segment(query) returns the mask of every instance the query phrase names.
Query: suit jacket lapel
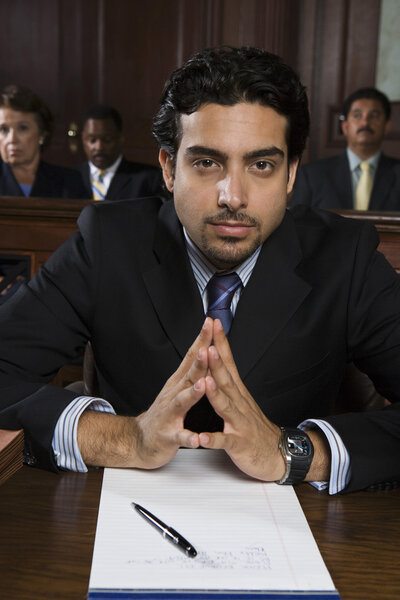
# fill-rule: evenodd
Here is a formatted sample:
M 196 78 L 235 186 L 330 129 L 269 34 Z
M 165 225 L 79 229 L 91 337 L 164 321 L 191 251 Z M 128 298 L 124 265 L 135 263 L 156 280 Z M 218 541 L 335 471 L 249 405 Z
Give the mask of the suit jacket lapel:
M 230 345 L 240 374 L 243 379 L 280 332 L 311 290 L 311 286 L 299 277 L 294 270 L 302 258 L 302 254 L 299 244 L 292 215 L 287 211 L 284 220 L 278 229 L 268 238 L 263 247 L 252 275 L 240 298 L 230 333 Z
M 159 261 L 157 266 L 144 273 L 144 282 L 163 327 L 182 358 L 197 336 L 201 328 L 205 317 L 201 297 L 193 273 L 187 253 L 182 229 L 174 209 L 173 200 L 165 203 L 161 208 L 154 240 L 154 251 Z
M 385 204 L 393 185 L 394 177 L 390 162 L 384 155 L 381 155 L 374 179 L 374 185 L 372 191 L 369 210 L 381 210 L 385 208 Z
M 78 169 L 81 175 L 86 191 L 88 195 L 88 199 L 93 197 L 91 183 L 89 162 L 86 161 L 86 162 L 80 165 L 79 165 Z
M 353 192 L 352 187 L 351 174 L 348 160 L 346 152 L 336 156 L 336 163 L 333 167 L 331 172 L 329 175 L 330 183 L 334 190 L 334 196 L 337 208 L 348 209 L 353 209 L 354 205 L 353 200 Z
M 107 192 L 106 199 L 111 200 L 120 199 L 122 191 L 126 185 L 130 183 L 131 179 L 131 173 L 126 170 L 126 162 L 123 157 L 119 166 L 112 179 L 109 187 Z
M 11 170 L 8 164 L 1 162 L 2 177 L 3 179 L 1 187 L 2 187 L 1 194 L 7 196 L 7 195 L 14 196 L 24 196 L 23 192 L 15 179 Z

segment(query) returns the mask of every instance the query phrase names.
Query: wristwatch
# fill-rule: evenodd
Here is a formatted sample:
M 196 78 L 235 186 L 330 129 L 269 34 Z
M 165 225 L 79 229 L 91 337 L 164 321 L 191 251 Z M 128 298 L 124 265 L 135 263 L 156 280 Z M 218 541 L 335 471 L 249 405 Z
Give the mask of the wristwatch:
M 286 463 L 286 470 L 283 478 L 275 483 L 290 485 L 302 482 L 305 478 L 308 472 L 313 459 L 314 451 L 313 445 L 307 433 L 297 428 L 281 427 L 282 432 L 279 444 L 279 448 Z

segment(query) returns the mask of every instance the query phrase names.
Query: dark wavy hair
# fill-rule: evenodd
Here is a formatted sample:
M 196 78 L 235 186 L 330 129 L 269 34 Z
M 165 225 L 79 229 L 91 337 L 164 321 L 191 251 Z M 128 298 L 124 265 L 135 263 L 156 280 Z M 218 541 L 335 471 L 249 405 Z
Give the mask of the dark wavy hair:
M 216 49 L 207 49 L 196 54 L 181 67 L 174 71 L 164 87 L 158 111 L 154 117 L 152 132 L 160 147 L 174 157 L 179 147 L 182 132 L 180 118 L 181 113 L 188 115 L 198 110 L 203 104 L 210 103 L 231 106 L 241 102 L 257 103 L 270 107 L 287 119 L 288 125 L 286 135 L 289 161 L 302 156 L 309 130 L 309 120 L 308 101 L 305 88 L 301 83 L 295 71 L 278 56 L 254 47 L 246 47 L 236 48 L 224 46 Z
M 379 101 L 385 114 L 386 120 L 387 122 L 390 118 L 391 114 L 391 106 L 390 102 L 388 98 L 384 93 L 377 89 L 372 87 L 364 87 L 366 88 L 361 88 L 355 91 L 346 98 L 344 102 L 343 111 L 343 120 L 347 120 L 348 114 L 354 101 L 361 99 L 373 99 Z
M 46 148 L 50 142 L 53 129 L 53 116 L 51 111 L 42 99 L 29 88 L 15 84 L 10 84 L 3 89 L 0 96 L 0 108 L 8 108 L 20 112 L 31 113 L 34 115 L 40 131 L 43 136 L 43 142 L 42 149 Z

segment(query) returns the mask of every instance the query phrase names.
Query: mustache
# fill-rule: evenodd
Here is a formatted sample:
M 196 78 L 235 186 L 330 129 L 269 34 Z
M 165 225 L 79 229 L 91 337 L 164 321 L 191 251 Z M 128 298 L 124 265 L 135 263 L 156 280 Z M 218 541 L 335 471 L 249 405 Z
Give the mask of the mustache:
M 360 127 L 362 128 L 358 129 L 357 133 L 359 133 L 365 131 L 370 132 L 368 133 L 374 134 L 374 130 L 368 126 L 364 126 L 366 127 Z
M 259 225 L 259 221 L 253 217 L 250 216 L 242 212 L 233 213 L 226 209 L 222 210 L 217 213 L 206 215 L 203 221 L 208 224 L 214 224 L 229 221 L 230 223 L 234 222 L 249 226 L 255 226 Z

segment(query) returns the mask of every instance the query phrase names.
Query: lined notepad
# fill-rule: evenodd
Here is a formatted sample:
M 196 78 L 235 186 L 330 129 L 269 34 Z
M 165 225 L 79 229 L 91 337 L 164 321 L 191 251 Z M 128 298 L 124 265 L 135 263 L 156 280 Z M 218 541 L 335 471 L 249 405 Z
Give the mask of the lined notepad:
M 248 595 L 266 598 L 276 597 L 305 598 L 339 598 L 292 487 L 262 482 L 249 478 L 236 468 L 224 451 L 182 449 L 169 464 L 157 470 L 105 469 L 89 587 L 89 598 L 156 598 L 160 594 L 175 598 L 224 597 L 240 598 Z M 138 502 L 193 543 L 199 555 L 194 559 L 189 558 L 168 542 L 132 509 L 131 502 Z

